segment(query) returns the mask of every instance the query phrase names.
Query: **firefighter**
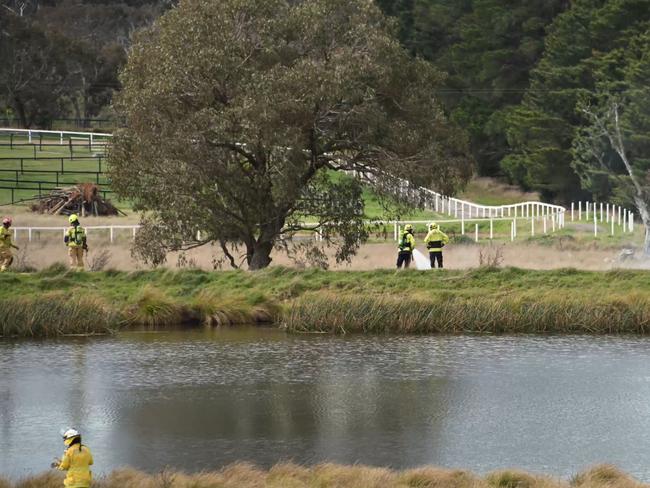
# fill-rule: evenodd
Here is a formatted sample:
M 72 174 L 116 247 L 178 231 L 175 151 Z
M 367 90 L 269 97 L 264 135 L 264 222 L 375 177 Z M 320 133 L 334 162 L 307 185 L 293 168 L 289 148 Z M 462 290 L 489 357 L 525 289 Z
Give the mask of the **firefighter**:
M 81 443 L 81 434 L 76 430 L 72 428 L 66 430 L 62 433 L 64 444 L 66 447 L 63 458 L 52 463 L 52 467 L 67 472 L 64 482 L 65 488 L 90 488 L 92 480 L 92 474 L 89 466 L 93 464 L 93 458 L 89 448 Z
M 70 267 L 78 271 L 84 271 L 84 262 L 83 255 L 84 251 L 88 251 L 85 229 L 81 226 L 77 214 L 72 214 L 69 218 L 70 227 L 68 229 L 65 235 L 64 240 L 68 248 Z
M 429 231 L 424 241 L 429 251 L 431 267 L 433 270 L 437 261 L 438 268 L 443 268 L 443 256 L 442 249 L 449 241 L 449 237 L 443 232 L 442 232 L 437 224 L 431 223 L 429 226 Z
M 413 234 L 413 225 L 408 224 L 404 227 L 404 231 L 401 233 L 398 249 L 397 269 L 400 269 L 403 264 L 405 268 L 409 268 L 413 255 L 413 251 L 415 248 L 415 240 Z
M 11 217 L 5 217 L 2 222 L 2 227 L 0 227 L 0 272 L 6 271 L 13 261 L 12 248 L 17 250 L 20 248 L 12 243 L 12 233 L 10 230 L 12 223 Z

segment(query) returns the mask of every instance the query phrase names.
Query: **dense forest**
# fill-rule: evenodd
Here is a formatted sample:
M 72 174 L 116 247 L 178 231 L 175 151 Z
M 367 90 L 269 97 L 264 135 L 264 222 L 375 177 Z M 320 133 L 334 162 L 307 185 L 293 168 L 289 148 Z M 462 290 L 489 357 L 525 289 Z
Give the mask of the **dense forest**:
M 631 166 L 643 179 L 650 164 L 650 105 L 647 86 L 650 73 L 650 0 L 376 0 L 385 13 L 394 19 L 396 33 L 408 51 L 433 63 L 448 76 L 437 94 L 452 120 L 468 132 L 477 174 L 506 178 L 525 189 L 539 191 L 544 199 L 566 202 L 584 193 L 628 203 L 640 197 L 631 192 L 630 174 L 620 154 L 607 138 L 608 115 L 615 106 L 622 125 L 622 142 Z M 138 0 L 0 0 L 0 109 L 26 126 L 45 127 L 57 117 L 89 118 L 110 116 L 111 94 L 119 88 L 118 70 L 124 65 L 134 31 L 149 24 L 171 6 L 172 1 Z

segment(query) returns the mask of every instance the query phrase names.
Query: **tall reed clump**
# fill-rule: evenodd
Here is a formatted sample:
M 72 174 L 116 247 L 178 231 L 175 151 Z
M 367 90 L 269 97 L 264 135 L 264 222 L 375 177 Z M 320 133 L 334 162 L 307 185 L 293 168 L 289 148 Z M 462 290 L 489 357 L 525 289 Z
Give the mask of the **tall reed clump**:
M 13 336 L 24 337 L 51 337 L 55 336 L 81 334 L 85 335 L 109 333 L 120 327 L 120 314 L 108 306 L 100 299 L 92 296 L 72 296 L 57 292 L 51 292 L 34 297 L 26 296 L 0 300 L 0 335 L 7 337 Z
M 203 319 L 207 325 L 219 326 L 224 325 L 274 323 L 282 314 L 278 304 L 270 300 L 264 295 L 257 293 L 250 293 L 246 296 L 225 294 L 213 289 L 202 289 L 193 300 L 190 305 Z
M 141 325 L 151 327 L 156 327 L 174 325 L 182 323 L 189 315 L 187 307 L 172 298 L 162 291 L 150 285 L 146 285 L 140 292 L 136 298 L 135 303 L 127 307 L 126 316 L 128 323 L 135 325 Z
M 451 295 L 439 295 L 423 298 L 347 295 L 336 295 L 316 293 L 303 296 L 294 303 L 287 316 L 285 324 L 289 331 L 310 331 L 339 333 L 354 332 L 377 333 L 584 333 L 595 334 L 634 333 L 642 334 L 650 331 L 650 298 L 631 296 L 628 300 L 616 299 L 589 300 L 584 297 L 566 298 L 560 295 L 529 298 L 510 296 L 465 298 Z
M 148 474 L 130 469 L 119 470 L 93 481 L 92 488 L 288 488 L 640 488 L 647 487 L 613 467 L 599 466 L 576 476 L 569 481 L 512 470 L 506 470 L 488 474 L 484 479 L 468 472 L 427 467 L 399 471 L 361 465 L 347 466 L 332 464 L 324 464 L 308 467 L 287 463 L 279 464 L 266 471 L 248 463 L 236 463 L 219 471 L 188 474 L 166 470 L 158 474 Z M 59 474 L 46 474 L 22 480 L 14 484 L 7 482 L 0 488 L 52 488 L 63 486 Z

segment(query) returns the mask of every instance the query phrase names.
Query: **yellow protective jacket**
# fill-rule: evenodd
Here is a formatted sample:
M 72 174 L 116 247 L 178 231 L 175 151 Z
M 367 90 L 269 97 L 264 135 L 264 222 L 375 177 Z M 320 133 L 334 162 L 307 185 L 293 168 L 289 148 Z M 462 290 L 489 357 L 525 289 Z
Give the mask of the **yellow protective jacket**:
M 65 242 L 68 247 L 83 247 L 86 242 L 86 233 L 84 228 L 79 225 L 69 227 L 66 233 L 65 238 Z
M 413 235 L 409 232 L 403 230 L 399 243 L 399 252 L 412 252 L 415 248 L 415 240 Z
M 448 244 L 449 238 L 446 234 L 439 229 L 435 229 L 429 231 L 424 241 L 428 248 L 429 252 L 441 252 L 444 245 Z
M 0 250 L 6 250 L 12 248 L 12 230 L 8 229 L 1 225 L 0 230 Z
M 64 481 L 64 486 L 70 488 L 89 488 L 92 480 L 92 475 L 89 466 L 93 464 L 93 460 L 92 455 L 88 447 L 80 444 L 74 444 L 66 450 L 57 469 L 68 472 Z

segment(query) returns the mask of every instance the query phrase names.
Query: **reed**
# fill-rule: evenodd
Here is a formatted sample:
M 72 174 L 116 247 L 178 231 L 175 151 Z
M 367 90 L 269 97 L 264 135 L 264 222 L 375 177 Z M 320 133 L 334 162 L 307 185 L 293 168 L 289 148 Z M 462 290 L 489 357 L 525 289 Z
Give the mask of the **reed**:
M 277 322 L 282 313 L 279 305 L 266 297 L 265 295 L 253 292 L 247 296 L 230 294 L 214 289 L 202 289 L 191 303 L 191 307 L 200 315 L 206 324 L 215 326 L 245 324 L 269 324 Z
M 19 336 L 26 337 L 49 337 L 80 334 L 87 335 L 110 333 L 120 326 L 120 317 L 118 313 L 109 307 L 101 300 L 95 297 L 80 297 L 67 295 L 59 292 L 53 292 L 35 296 L 31 296 L 0 300 L 0 335 L 6 337 Z
M 342 333 L 352 332 L 373 333 L 439 333 L 446 334 L 477 333 L 481 334 L 522 333 L 550 334 L 555 333 L 621 334 L 626 333 L 644 334 L 648 332 L 650 324 L 650 296 L 631 296 L 627 299 L 601 299 L 597 300 L 566 298 L 561 294 L 524 298 L 516 296 L 476 297 L 472 299 L 450 295 L 440 295 L 423 298 L 345 295 L 314 293 L 303 296 L 292 305 L 284 324 L 290 332 L 319 332 Z
M 471 473 L 464 471 L 425 467 L 400 471 L 384 468 L 359 465 L 347 466 L 332 464 L 324 464 L 308 467 L 283 462 L 266 471 L 248 463 L 236 463 L 219 471 L 189 474 L 167 470 L 157 474 L 149 474 L 130 469 L 119 470 L 93 481 L 92 488 L 644 488 L 648 486 L 640 483 L 613 466 L 598 466 L 577 475 L 569 481 L 512 470 L 491 473 L 482 478 Z M 62 486 L 61 476 L 55 472 L 19 480 L 14 485 L 7 481 L 0 481 L 0 488 L 53 488 Z
M 533 271 L 514 268 L 481 268 L 463 271 L 437 270 L 433 272 L 379 270 L 375 271 L 331 271 L 272 268 L 258 272 L 231 271 L 210 273 L 196 270 L 72 273 L 59 265 L 35 274 L 0 273 L 0 335 L 50 336 L 65 333 L 104 332 L 120 326 L 232 325 L 246 323 L 282 324 L 290 331 L 364 332 L 369 333 L 574 333 L 605 334 L 650 332 L 650 283 L 647 272 L 619 270 L 604 272 L 586 272 L 569 269 L 550 271 Z
M 126 319 L 130 324 L 157 327 L 180 324 L 186 314 L 185 307 L 177 301 L 168 296 L 166 293 L 150 285 L 146 285 L 140 292 L 134 304 L 128 307 L 126 311 Z

